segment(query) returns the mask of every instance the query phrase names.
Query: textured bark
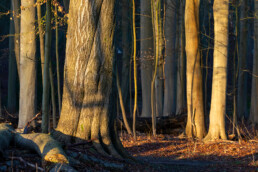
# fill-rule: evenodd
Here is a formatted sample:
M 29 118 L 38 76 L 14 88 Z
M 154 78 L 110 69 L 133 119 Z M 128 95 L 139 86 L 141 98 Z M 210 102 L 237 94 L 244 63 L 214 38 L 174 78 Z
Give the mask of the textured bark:
M 247 96 L 247 71 L 246 73 L 247 65 L 247 49 L 248 39 L 247 41 L 248 35 L 248 28 L 247 21 L 249 21 L 245 18 L 248 17 L 247 11 L 248 5 L 248 1 L 246 0 L 241 0 L 240 3 L 240 16 L 239 25 L 240 33 L 239 31 L 240 36 L 239 53 L 239 61 L 238 78 L 238 82 L 237 109 L 237 114 L 238 118 L 248 117 Z
M 53 134 L 57 139 L 66 142 L 85 140 L 92 140 L 94 146 L 100 153 L 104 154 L 108 153 L 120 158 L 121 143 L 117 140 L 114 124 L 114 117 L 112 101 L 117 99 L 113 96 L 114 91 L 112 85 L 115 79 L 113 67 L 114 65 L 114 49 L 113 45 L 114 27 L 114 8 L 115 0 L 73 0 L 70 4 L 67 39 L 66 54 L 66 58 L 64 72 L 64 86 L 62 108 L 59 122 L 56 130 Z
M 18 128 L 24 128 L 28 121 L 34 117 L 35 111 L 35 90 L 36 72 L 35 67 L 36 69 L 35 54 L 36 50 L 35 31 L 35 13 L 34 0 L 22 0 L 20 5 L 24 8 L 21 11 L 21 24 L 20 47 L 20 88 L 19 111 L 19 121 Z
M 8 124 L 0 124 L 0 144 L 1 142 L 0 147 L 0 157 L 3 156 L 4 152 L 8 147 L 13 137 L 13 133 L 14 129 Z
M 178 43 L 177 43 L 179 48 L 178 51 L 178 60 L 177 65 L 178 63 L 177 78 L 177 89 L 176 94 L 177 92 L 176 110 L 176 114 L 182 114 L 184 110 L 186 107 L 186 73 L 185 58 L 186 60 L 185 51 L 185 35 L 184 16 L 185 4 L 185 0 L 181 0 L 180 2 L 178 19 L 178 30 L 177 34 L 179 34 Z
M 165 62 L 164 66 L 165 80 L 164 99 L 164 103 L 163 116 L 168 116 L 177 114 L 176 113 L 176 106 L 177 104 L 176 99 L 177 67 L 177 59 L 176 44 L 175 46 L 176 40 L 176 18 L 177 4 L 176 0 L 166 0 L 165 3 L 165 25 L 164 29 L 165 37 Z
M 198 36 L 199 28 L 199 6 L 200 0 L 186 0 L 185 13 L 185 27 L 186 45 L 187 67 L 187 115 L 186 134 L 189 138 L 194 136 L 198 138 L 203 138 L 206 133 L 204 122 L 204 113 L 203 100 L 202 77 L 201 68 L 200 64 L 201 64 L 199 44 L 199 34 Z
M 253 68 L 252 85 L 251 103 L 251 105 L 249 120 L 254 124 L 258 124 L 258 108 L 257 104 L 258 100 L 258 28 L 258 1 L 255 1 L 254 3 L 255 9 L 254 7 L 255 11 L 254 27 L 254 51 L 253 64 Z
M 141 43 L 140 48 L 141 71 L 141 75 L 142 95 L 142 109 L 141 116 L 144 117 L 151 117 L 151 84 L 153 72 L 153 36 L 152 23 L 151 2 L 150 0 L 141 0 L 141 11 L 140 26 L 141 24 L 140 37 L 141 40 L 140 45 Z
M 212 89 L 211 105 L 210 116 L 210 121 L 209 130 L 207 135 L 204 140 L 212 140 L 221 138 L 222 139 L 227 139 L 225 128 L 225 118 L 226 96 L 226 92 L 227 70 L 227 59 L 228 51 L 227 53 L 228 41 L 228 26 L 229 0 L 215 0 L 213 5 L 214 21 L 214 35 L 215 33 L 214 48 L 213 72 Z
M 14 49 L 15 45 L 15 36 L 12 35 L 15 35 L 14 26 L 14 22 L 13 18 L 15 17 L 14 14 L 15 13 L 12 13 L 10 21 L 10 25 L 9 32 L 11 36 L 9 38 L 9 55 L 8 74 L 8 93 L 7 108 L 10 113 L 12 113 L 16 112 L 17 108 L 17 93 L 16 89 L 17 75 L 18 75 L 17 71 L 17 67 L 15 53 Z M 11 4 L 11 11 L 15 11 L 13 9 L 13 1 Z

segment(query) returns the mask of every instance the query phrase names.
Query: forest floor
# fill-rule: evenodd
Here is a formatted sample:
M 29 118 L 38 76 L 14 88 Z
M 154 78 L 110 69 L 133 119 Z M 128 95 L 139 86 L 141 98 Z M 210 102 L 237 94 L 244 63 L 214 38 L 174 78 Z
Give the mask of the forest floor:
M 252 130 L 245 128 L 246 132 L 242 131 L 243 137 L 242 141 L 231 141 L 235 139 L 225 141 L 219 140 L 205 143 L 200 140 L 195 140 L 177 136 L 179 132 L 172 134 L 158 134 L 154 140 L 150 133 L 137 133 L 137 141 L 134 141 L 133 138 L 124 131 L 120 132 L 120 140 L 127 151 L 138 161 L 136 162 L 127 161 L 106 157 L 100 156 L 92 150 L 92 146 L 86 145 L 83 147 L 72 146 L 70 147 L 66 145 L 65 149 L 68 155 L 74 153 L 78 155 L 82 153 L 89 156 L 94 161 L 90 162 L 83 162 L 73 167 L 79 171 L 230 171 L 251 171 L 258 172 L 258 139 L 257 135 L 258 129 Z M 0 171 L 47 171 L 47 166 L 43 165 L 40 156 L 31 151 L 19 148 L 12 144 L 6 152 L 6 156 L 3 158 L 0 157 Z M 0 122 L 9 122 L 0 120 Z M 244 133 L 249 133 L 245 135 Z

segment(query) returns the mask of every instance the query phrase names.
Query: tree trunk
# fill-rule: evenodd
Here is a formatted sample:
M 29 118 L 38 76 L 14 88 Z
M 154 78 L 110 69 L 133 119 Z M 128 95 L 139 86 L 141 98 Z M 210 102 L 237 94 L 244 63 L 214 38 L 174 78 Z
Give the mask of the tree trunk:
M 68 13 L 69 12 L 69 8 L 70 0 L 63 0 L 64 5 L 65 9 L 65 12 Z
M 19 14 L 21 4 L 20 0 L 12 0 L 12 5 L 13 5 L 12 7 L 13 11 L 14 29 L 15 33 L 14 40 L 15 38 L 14 44 L 14 48 L 16 60 L 17 65 L 18 77 L 20 73 L 20 64 L 19 66 L 20 62 L 20 12 Z
M 36 67 L 35 54 L 36 50 L 35 27 L 35 13 L 34 0 L 22 0 L 21 3 L 22 8 L 21 13 L 21 24 L 20 47 L 20 89 L 19 112 L 19 121 L 18 128 L 24 128 L 28 121 L 34 117 L 35 111 L 35 106 L 36 108 L 35 102 L 36 98 L 35 97 Z
M 15 53 L 14 49 L 15 45 L 15 36 L 12 35 L 15 35 L 14 26 L 14 17 L 16 17 L 14 13 L 11 16 L 10 23 L 9 32 L 11 36 L 9 36 L 9 55 L 8 74 L 8 93 L 7 108 L 10 113 L 12 113 L 16 112 L 17 108 L 17 93 L 16 89 L 17 75 L 18 75 L 17 71 L 17 67 Z M 15 11 L 13 9 L 13 1 L 11 4 L 11 11 Z
M 164 66 L 165 80 L 164 99 L 164 103 L 163 116 L 168 116 L 175 115 L 176 113 L 176 106 L 177 104 L 176 99 L 177 67 L 177 59 L 176 44 L 175 46 L 176 40 L 176 20 L 177 2 L 174 0 L 166 0 L 165 3 L 165 25 L 164 29 L 165 37 L 165 62 Z
M 250 115 L 249 120 L 254 124 L 258 124 L 258 108 L 257 104 L 258 100 L 258 28 L 258 16 L 256 15 L 254 21 L 254 51 L 253 64 L 253 68 L 252 85 L 251 103 Z M 258 14 L 258 1 L 255 1 L 254 4 L 255 14 L 257 14 Z
M 247 39 L 248 35 L 247 22 L 248 20 L 245 18 L 248 16 L 247 11 L 247 6 L 248 8 L 247 2 L 248 4 L 247 0 L 243 0 L 241 1 L 240 2 L 240 20 L 239 18 L 240 26 L 239 24 L 240 30 L 239 34 L 240 33 L 239 59 L 238 79 L 238 84 L 237 107 L 237 115 L 239 119 L 242 118 L 246 117 L 248 116 L 247 97 L 247 71 L 246 73 L 247 65 L 247 46 L 248 42 Z
M 59 122 L 56 130 L 52 135 L 59 140 L 67 143 L 73 141 L 78 142 L 81 140 L 92 140 L 94 147 L 102 154 L 110 154 L 120 158 L 122 147 L 116 134 L 114 125 L 115 113 L 113 112 L 115 105 L 112 101 L 117 99 L 113 96 L 116 90 L 114 90 L 115 78 L 113 67 L 114 67 L 114 46 L 113 42 L 114 30 L 114 8 L 115 0 L 103 0 L 99 1 L 91 0 L 73 0 L 70 4 L 66 52 L 63 97 L 62 108 Z
M 152 23 L 151 2 L 150 0 L 141 0 L 141 4 L 140 27 L 141 25 L 140 36 L 141 41 L 140 44 L 140 50 L 141 70 L 141 75 L 142 95 L 142 108 L 141 117 L 151 117 L 151 84 L 153 72 L 153 36 Z
M 154 101 L 155 109 L 155 116 L 161 116 L 163 115 L 163 111 L 164 91 L 164 63 L 164 42 L 163 29 L 162 12 L 164 11 L 163 4 L 161 0 L 152 0 L 152 14 L 153 28 L 153 32 L 155 51 L 155 60 L 156 58 L 155 67 L 153 76 L 155 76 L 155 80 L 154 82 L 154 77 L 152 81 L 155 85 L 155 93 L 154 97 L 155 97 Z
M 43 83 L 44 67 L 44 58 L 45 54 L 44 49 L 44 38 L 43 23 L 41 16 L 42 16 L 41 11 L 41 0 L 37 0 L 37 10 L 38 26 L 39 31 L 40 45 L 40 51 L 41 63 L 42 79 L 42 83 Z
M 185 92 L 186 86 L 186 78 L 185 55 L 185 31 L 184 20 L 185 4 L 185 0 L 181 0 L 180 2 L 178 20 L 178 32 L 177 32 L 179 35 L 178 48 L 179 46 L 178 52 L 179 50 L 178 56 L 178 60 L 177 65 L 178 63 L 177 78 L 177 87 L 178 91 L 176 91 L 177 95 L 176 108 L 176 114 L 181 114 L 183 113 L 185 108 L 186 108 L 186 90 Z
M 123 51 L 122 62 L 122 74 L 120 78 L 121 78 L 121 88 L 123 101 L 125 105 L 127 104 L 129 85 L 129 70 L 130 66 L 131 50 L 131 44 L 130 40 L 131 34 L 127 34 L 131 32 L 130 31 L 129 26 L 130 28 L 130 17 L 131 13 L 129 9 L 130 9 L 129 0 L 123 0 L 122 7 L 122 47 Z
M 49 73 L 50 69 L 49 64 L 51 53 L 51 0 L 47 0 L 46 7 L 46 25 L 45 44 L 45 51 L 44 66 L 43 85 L 42 105 L 42 121 L 41 128 L 43 133 L 48 133 L 49 117 L 49 78 L 50 80 Z
M 204 122 L 204 118 L 203 95 L 203 91 L 201 67 L 200 64 L 201 64 L 199 44 L 199 34 L 198 36 L 199 28 L 199 8 L 200 0 L 186 0 L 185 13 L 185 28 L 186 44 L 187 66 L 187 111 L 188 117 L 187 115 L 186 136 L 191 137 L 195 136 L 198 138 L 203 138 L 206 133 Z
M 214 0 L 213 10 L 214 16 L 214 32 L 215 36 L 214 41 L 214 54 L 213 69 L 212 92 L 211 102 L 210 119 L 209 131 L 207 135 L 204 140 L 212 140 L 221 138 L 222 139 L 227 139 L 225 128 L 225 118 L 226 96 L 226 92 L 227 70 L 227 59 L 228 51 L 227 53 L 228 43 L 228 26 L 229 0 Z

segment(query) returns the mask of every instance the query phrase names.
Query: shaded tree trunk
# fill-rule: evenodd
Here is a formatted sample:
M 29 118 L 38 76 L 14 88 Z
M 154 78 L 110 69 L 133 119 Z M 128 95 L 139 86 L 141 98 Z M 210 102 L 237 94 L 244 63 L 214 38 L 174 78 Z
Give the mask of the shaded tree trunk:
M 207 135 L 204 140 L 206 141 L 208 140 L 219 139 L 219 138 L 223 139 L 227 139 L 225 128 L 225 118 L 226 96 L 226 92 L 227 70 L 227 59 L 228 51 L 227 53 L 228 43 L 228 26 L 229 0 L 214 0 L 213 10 L 214 16 L 214 32 L 215 36 L 214 45 L 213 68 L 212 91 L 211 104 L 210 117 L 210 121 L 209 130 Z
M 70 4 L 66 53 L 63 99 L 62 104 L 62 108 L 59 122 L 56 130 L 53 134 L 58 140 L 68 142 L 84 140 L 92 140 L 94 146 L 99 153 L 106 154 L 108 153 L 117 157 L 122 156 L 122 147 L 120 142 L 117 137 L 114 125 L 115 113 L 113 111 L 115 106 L 114 101 L 116 98 L 114 94 L 117 90 L 114 90 L 115 78 L 113 67 L 114 67 L 114 46 L 113 42 L 114 30 L 114 8 L 115 0 L 102 0 L 98 1 L 92 0 L 73 0 Z
M 185 4 L 185 0 L 181 0 L 180 2 L 178 20 L 178 32 L 177 32 L 179 35 L 178 48 L 179 46 L 178 53 L 178 60 L 177 65 L 178 63 L 177 78 L 177 87 L 178 91 L 176 91 L 177 95 L 176 108 L 176 114 L 182 114 L 184 110 L 186 107 L 186 76 L 185 57 L 186 59 L 185 52 L 185 31 L 184 20 Z
M 49 70 L 51 69 L 49 64 L 51 52 L 51 0 L 47 0 L 46 7 L 46 25 L 45 44 L 45 51 L 44 66 L 43 85 L 42 105 L 42 121 L 41 128 L 43 133 L 48 133 L 49 119 L 49 79 L 50 81 L 49 72 L 50 74 Z
M 142 95 L 142 109 L 141 116 L 144 117 L 151 117 L 151 84 L 153 72 L 153 36 L 152 23 L 151 2 L 150 0 L 141 0 L 141 4 L 140 27 L 141 25 L 140 36 L 141 41 L 140 44 L 140 48 L 141 74 Z
M 253 68 L 252 85 L 251 103 L 251 106 L 249 120 L 254 124 L 258 124 L 258 108 L 257 104 L 258 100 L 258 28 L 258 15 L 257 17 L 258 11 L 258 1 L 255 1 L 254 4 L 255 13 L 256 15 L 254 19 L 254 51 L 253 64 Z
M 249 21 L 245 18 L 248 16 L 247 13 L 248 2 L 247 0 L 244 0 L 240 1 L 240 16 L 239 20 L 240 24 L 239 23 L 240 30 L 239 35 L 240 33 L 240 40 L 239 38 L 240 43 L 239 50 L 239 62 L 238 77 L 238 81 L 237 108 L 237 114 L 238 118 L 248 117 L 247 96 L 247 71 L 246 73 L 247 65 L 247 48 L 248 40 L 247 42 L 248 32 L 248 28 L 247 21 Z
M 196 136 L 198 138 L 203 138 L 206 133 L 204 122 L 204 117 L 203 96 L 202 81 L 201 64 L 199 44 L 199 34 L 198 36 L 199 28 L 199 8 L 200 0 L 186 0 L 185 13 L 185 28 L 186 44 L 187 66 L 187 114 L 186 135 L 190 137 Z
M 69 11 L 70 0 L 63 0 L 64 6 L 65 8 L 65 12 L 68 13 Z
M 12 17 L 11 15 L 12 20 L 10 20 L 10 34 L 15 36 L 10 36 L 9 39 L 9 49 L 10 53 L 9 53 L 8 82 L 8 93 L 7 108 L 10 113 L 14 113 L 18 110 L 17 103 L 17 83 L 19 68 L 20 45 L 20 24 L 19 13 L 20 1 L 16 0 L 12 0 L 11 5 Z
M 176 104 L 177 106 L 176 98 L 177 68 L 177 64 L 176 39 L 177 35 L 176 30 L 176 21 L 177 1 L 175 0 L 166 0 L 165 3 L 165 24 L 164 28 L 165 40 L 165 55 L 164 74 L 165 80 L 164 99 L 164 103 L 163 116 L 168 116 L 177 114 L 176 113 Z
M 24 8 L 21 11 L 21 24 L 20 47 L 20 88 L 19 111 L 19 121 L 18 128 L 24 128 L 28 121 L 34 117 L 36 104 L 35 105 L 36 96 L 35 92 L 36 72 L 36 67 L 35 54 L 36 50 L 35 31 L 35 13 L 34 0 L 22 0 L 20 5 Z
M 131 53 L 131 43 L 130 38 L 131 36 L 129 26 L 130 28 L 130 15 L 131 13 L 129 9 L 130 9 L 129 0 L 123 0 L 122 7 L 122 47 L 123 51 L 122 62 L 122 74 L 120 78 L 121 78 L 121 88 L 123 101 L 126 106 L 127 103 L 129 87 L 129 72 Z
M 161 116 L 163 115 L 163 111 L 164 91 L 164 69 L 163 71 L 164 63 L 164 37 L 162 15 L 164 8 L 163 9 L 164 6 L 161 0 L 152 0 L 152 11 L 153 31 L 154 43 L 155 51 L 155 55 L 154 57 L 156 62 L 155 63 L 155 67 L 153 76 L 155 76 L 155 82 L 153 79 L 152 81 L 155 85 L 155 99 L 154 97 L 155 112 L 156 118 L 157 116 Z

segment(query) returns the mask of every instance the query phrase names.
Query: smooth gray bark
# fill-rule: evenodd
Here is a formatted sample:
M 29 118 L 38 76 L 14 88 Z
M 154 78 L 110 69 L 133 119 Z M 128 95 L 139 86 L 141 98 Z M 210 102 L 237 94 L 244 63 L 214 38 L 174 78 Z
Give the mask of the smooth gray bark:
M 33 118 L 35 114 L 35 110 L 36 104 L 35 105 L 36 96 L 35 92 L 36 72 L 36 66 L 35 55 L 36 51 L 35 22 L 35 9 L 34 5 L 35 1 L 33 0 L 21 0 L 21 5 L 25 8 L 21 12 L 21 24 L 20 47 L 20 88 L 19 111 L 19 121 L 18 128 L 24 128 L 28 121 Z
M 165 3 L 165 25 L 164 29 L 165 37 L 165 67 L 164 65 L 165 71 L 165 82 L 164 99 L 164 103 L 163 116 L 166 116 L 175 115 L 176 111 L 176 98 L 177 92 L 176 94 L 177 72 L 177 59 L 176 53 L 177 55 L 176 48 L 176 18 L 177 4 L 176 0 L 166 0 Z

